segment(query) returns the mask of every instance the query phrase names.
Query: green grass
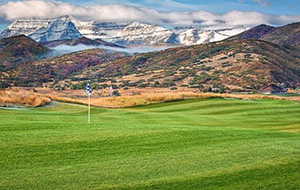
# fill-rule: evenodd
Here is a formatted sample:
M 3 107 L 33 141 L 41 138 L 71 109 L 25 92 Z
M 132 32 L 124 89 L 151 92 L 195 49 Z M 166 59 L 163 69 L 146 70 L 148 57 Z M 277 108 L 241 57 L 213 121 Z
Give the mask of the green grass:
M 33 190 L 37 189 L 46 190 L 72 190 L 111 189 L 140 190 L 144 189 L 195 190 L 300 190 L 300 104 L 296 102 L 271 100 L 259 100 L 210 99 L 206 100 L 190 100 L 124 109 L 112 109 L 92 108 L 92 125 L 87 125 L 86 106 L 67 104 L 57 104 L 42 108 L 17 110 L 0 110 L 0 190 Z

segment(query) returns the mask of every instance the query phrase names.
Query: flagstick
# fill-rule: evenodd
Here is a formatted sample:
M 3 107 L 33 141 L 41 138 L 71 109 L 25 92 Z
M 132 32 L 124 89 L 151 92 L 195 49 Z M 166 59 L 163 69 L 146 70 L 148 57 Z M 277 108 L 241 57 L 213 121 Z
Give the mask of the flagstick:
M 88 108 L 88 122 L 90 125 L 90 106 L 91 102 L 90 93 L 88 96 L 89 101 Z

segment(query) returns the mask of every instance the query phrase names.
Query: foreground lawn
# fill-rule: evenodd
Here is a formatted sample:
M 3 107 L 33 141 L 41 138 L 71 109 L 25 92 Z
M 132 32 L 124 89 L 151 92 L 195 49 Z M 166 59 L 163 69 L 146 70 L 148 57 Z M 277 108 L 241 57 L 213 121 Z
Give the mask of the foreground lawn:
M 66 104 L 57 104 L 42 108 L 17 110 L 0 110 L 0 190 L 32 190 L 36 189 L 47 190 L 74 190 L 109 189 L 140 190 L 144 189 L 193 190 L 300 190 L 300 104 L 296 102 L 273 100 L 259 100 L 210 99 L 206 100 L 190 100 L 124 109 L 110 109 L 92 108 L 92 125 L 87 125 L 86 106 Z

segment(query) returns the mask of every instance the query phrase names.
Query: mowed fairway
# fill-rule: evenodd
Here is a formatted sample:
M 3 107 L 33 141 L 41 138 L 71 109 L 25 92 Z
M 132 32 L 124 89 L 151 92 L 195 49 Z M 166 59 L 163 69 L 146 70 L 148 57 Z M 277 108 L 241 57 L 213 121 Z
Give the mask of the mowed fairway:
M 0 109 L 0 190 L 33 190 L 37 189 L 46 190 L 82 190 L 101 189 L 108 190 L 112 189 L 139 190 L 145 189 L 194 190 L 300 190 L 300 103 L 288 101 L 268 100 L 251 100 L 215 99 L 199 100 L 190 100 L 124 109 L 112 109 L 92 108 L 92 125 L 87 125 L 86 106 L 59 103 L 43 108 L 16 110 L 8 110 Z

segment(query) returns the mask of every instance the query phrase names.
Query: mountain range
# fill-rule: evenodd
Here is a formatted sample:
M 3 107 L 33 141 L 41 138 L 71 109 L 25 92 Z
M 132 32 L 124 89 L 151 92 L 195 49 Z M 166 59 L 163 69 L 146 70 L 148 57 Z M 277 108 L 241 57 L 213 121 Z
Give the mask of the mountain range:
M 191 45 L 212 42 L 222 40 L 244 31 L 249 28 L 245 26 L 230 26 L 217 29 L 200 27 L 196 25 L 195 26 L 181 27 L 169 27 L 146 23 L 137 22 L 123 23 L 102 22 L 88 21 L 83 21 L 67 16 L 62 17 L 47 19 L 34 18 L 28 19 L 19 19 L 14 22 L 5 30 L 0 35 L 1 38 L 24 34 L 39 42 L 47 42 L 68 40 L 72 40 L 84 37 L 94 40 L 99 39 L 124 46 L 129 46 L 144 45 L 148 46 L 167 45 Z
M 295 23 L 284 26 L 277 27 L 261 25 L 221 41 L 167 49 L 161 51 L 130 55 L 123 53 L 106 50 L 96 49 L 86 50 L 52 58 L 40 59 L 49 49 L 41 43 L 36 42 L 25 36 L 13 37 L 2 39 L 3 43 L 0 43 L 3 50 L 7 49 L 14 52 L 22 50 L 31 55 L 32 59 L 22 61 L 8 71 L 4 69 L 1 73 L 2 79 L 18 86 L 45 86 L 54 88 L 58 86 L 75 89 L 90 81 L 97 87 L 102 88 L 112 85 L 116 88 L 134 88 L 155 87 L 176 89 L 185 88 L 192 88 L 202 91 L 225 92 L 259 92 L 269 86 L 284 88 L 293 88 L 300 87 L 300 56 L 299 37 L 300 23 Z M 22 60 L 23 54 L 4 55 L 4 60 Z
M 65 40 L 76 39 L 82 37 L 82 34 L 79 32 L 74 24 L 68 16 L 61 17 L 52 19 L 45 19 L 41 20 L 32 18 L 33 19 L 23 19 L 17 20 L 11 24 L 8 28 L 1 33 L 0 37 L 9 37 L 23 34 L 39 42 L 46 42 L 60 40 Z

